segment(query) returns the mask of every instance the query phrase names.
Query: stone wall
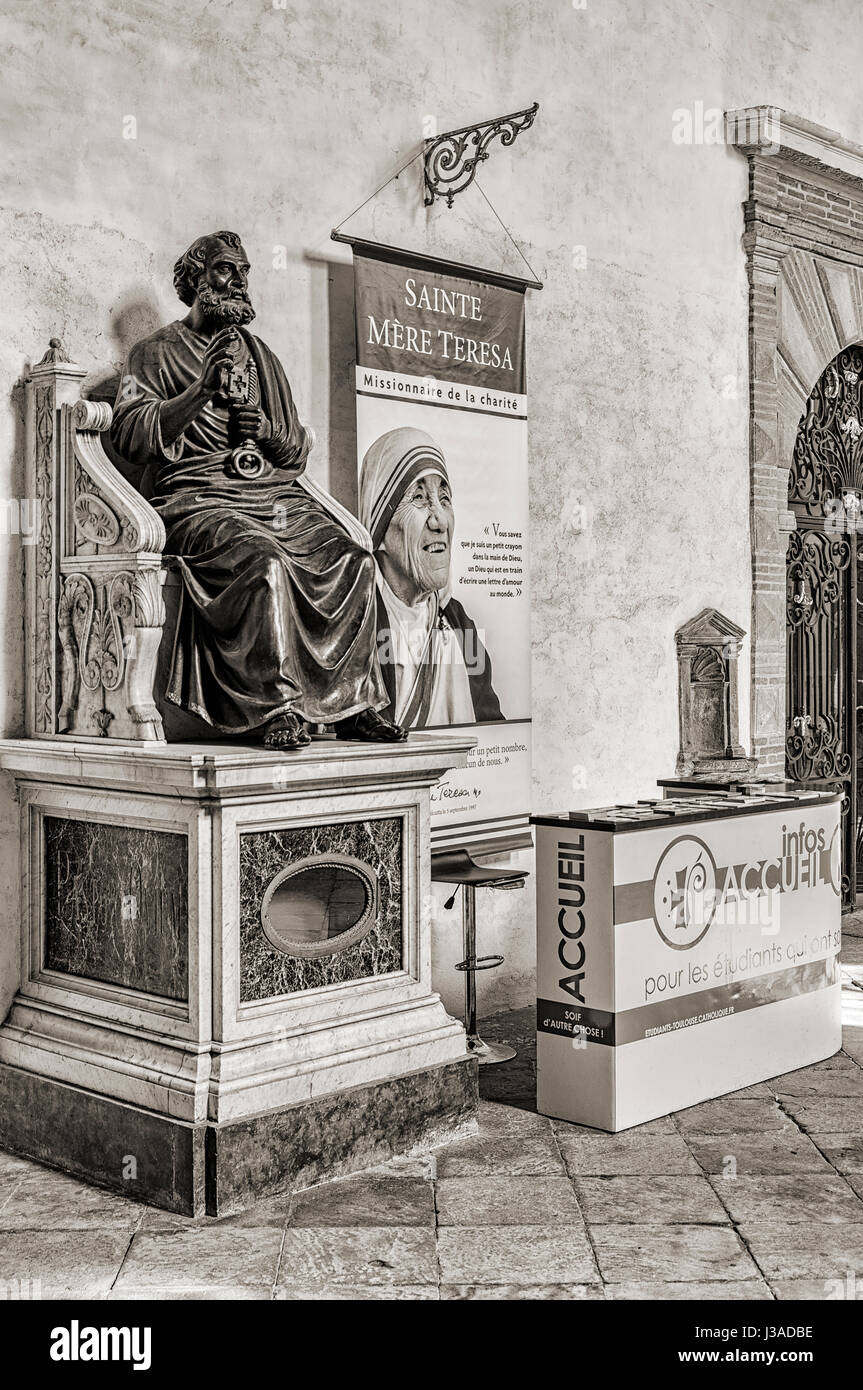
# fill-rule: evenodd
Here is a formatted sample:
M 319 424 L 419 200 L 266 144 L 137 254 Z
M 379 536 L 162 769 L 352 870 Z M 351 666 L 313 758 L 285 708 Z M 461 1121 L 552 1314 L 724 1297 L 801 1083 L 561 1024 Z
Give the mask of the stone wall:
M 251 254 L 257 330 L 284 359 L 303 415 L 319 432 L 315 474 L 343 492 L 350 471 L 351 423 L 344 378 L 351 350 L 343 271 L 305 253 L 326 244 L 330 228 L 411 155 L 430 116 L 440 130 L 540 101 L 538 123 L 510 151 L 495 150 L 481 181 L 547 287 L 529 298 L 528 321 L 534 630 L 535 807 L 549 809 L 649 794 L 657 776 L 672 772 L 677 745 L 674 630 L 708 604 L 751 631 L 746 257 L 741 247 L 747 164 L 714 138 L 712 113 L 768 100 L 863 139 L 858 94 L 863 37 L 853 0 L 729 0 L 725 6 L 566 0 L 285 0 L 93 0 L 50 6 L 5 0 L 3 105 L 6 169 L 0 212 L 5 264 L 0 370 L 0 497 L 20 497 L 22 472 L 19 380 L 57 333 L 96 384 L 114 374 L 130 341 L 178 313 L 170 265 L 195 233 L 224 226 L 240 229 Z M 479 978 L 481 1010 L 529 1000 L 533 992 L 532 892 L 497 895 L 480 903 L 481 950 L 506 953 L 507 966 Z M 20 540 L 12 535 L 2 544 L 0 727 L 20 733 L 23 692 Z M 0 899 L 0 1014 L 14 989 L 17 930 L 14 806 L 0 796 Z M 437 984 L 456 1008 L 461 985 L 457 919 L 438 908 Z M 481 263 L 484 233 L 458 200 L 440 224 Z M 741 699 L 741 740 L 749 742 L 748 700 Z

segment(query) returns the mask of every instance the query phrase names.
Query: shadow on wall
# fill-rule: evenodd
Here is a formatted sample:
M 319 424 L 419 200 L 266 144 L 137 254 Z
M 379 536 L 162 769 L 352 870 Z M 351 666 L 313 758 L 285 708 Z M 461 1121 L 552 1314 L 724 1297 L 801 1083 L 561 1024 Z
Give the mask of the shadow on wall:
M 114 366 L 100 373 L 88 382 L 84 395 L 93 400 L 104 401 L 113 406 L 120 386 L 123 364 L 130 348 L 142 338 L 149 336 L 162 326 L 163 318 L 155 296 L 142 297 L 138 290 L 125 292 L 110 316 L 108 330 L 113 350 Z M 153 479 L 149 468 L 142 469 L 128 462 L 113 449 L 109 433 L 105 432 L 100 438 L 106 453 L 117 470 L 148 500 L 153 490 Z
M 326 262 L 326 342 L 316 344 L 315 357 L 325 365 L 327 384 L 326 399 L 315 403 L 316 408 L 326 413 L 328 424 L 329 456 L 328 491 L 355 515 L 358 508 L 358 489 L 355 379 L 356 356 L 354 310 L 354 276 L 352 264 Z M 311 319 L 314 333 L 320 317 L 313 312 Z
M 118 362 L 122 362 L 135 342 L 151 334 L 163 326 L 163 315 L 155 295 L 151 293 L 144 295 L 137 289 L 124 292 L 110 315 L 109 330 Z

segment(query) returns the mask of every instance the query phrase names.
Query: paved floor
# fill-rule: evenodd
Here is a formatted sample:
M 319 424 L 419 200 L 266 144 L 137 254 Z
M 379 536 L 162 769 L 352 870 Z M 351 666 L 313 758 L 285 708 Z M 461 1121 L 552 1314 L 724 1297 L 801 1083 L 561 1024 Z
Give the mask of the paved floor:
M 478 1136 L 219 1221 L 172 1217 L 0 1153 L 0 1297 L 83 1297 L 105 1299 L 472 1299 L 863 1298 L 863 917 L 846 919 L 843 958 L 847 1027 L 843 1052 L 823 1063 L 614 1136 L 547 1119 L 534 1113 L 533 1011 L 498 1015 L 483 1026 L 485 1036 L 511 1040 L 520 1050 L 515 1062 L 483 1070 Z

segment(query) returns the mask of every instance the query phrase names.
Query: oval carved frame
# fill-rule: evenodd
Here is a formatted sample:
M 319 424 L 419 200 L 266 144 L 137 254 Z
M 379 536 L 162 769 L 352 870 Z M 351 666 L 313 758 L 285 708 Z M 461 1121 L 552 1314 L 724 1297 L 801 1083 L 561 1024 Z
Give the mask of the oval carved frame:
M 339 954 L 362 941 L 376 923 L 378 900 L 378 882 L 376 873 L 369 865 L 354 857 L 338 853 L 324 853 L 303 858 L 283 868 L 268 883 L 261 902 L 260 915 L 262 929 L 269 943 L 282 954 L 305 959 L 314 959 Z M 366 901 L 362 914 L 354 924 L 336 937 L 323 941 L 310 943 L 293 942 L 286 948 L 285 938 L 279 939 L 268 921 L 268 910 L 274 894 L 283 883 L 312 868 L 334 868 L 344 870 L 358 879 L 365 889 Z

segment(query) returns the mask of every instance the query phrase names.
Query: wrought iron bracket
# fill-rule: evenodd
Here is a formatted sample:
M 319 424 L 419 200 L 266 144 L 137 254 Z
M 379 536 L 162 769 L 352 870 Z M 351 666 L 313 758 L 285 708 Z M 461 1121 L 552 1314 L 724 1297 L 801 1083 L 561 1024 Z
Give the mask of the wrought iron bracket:
M 466 189 L 474 180 L 479 164 L 489 158 L 489 146 L 498 136 L 504 146 L 512 145 L 520 133 L 532 126 L 538 110 L 537 101 L 531 107 L 484 122 L 453 130 L 424 141 L 423 167 L 424 173 L 424 204 L 429 207 L 437 197 L 444 197 L 450 209 L 456 194 Z

